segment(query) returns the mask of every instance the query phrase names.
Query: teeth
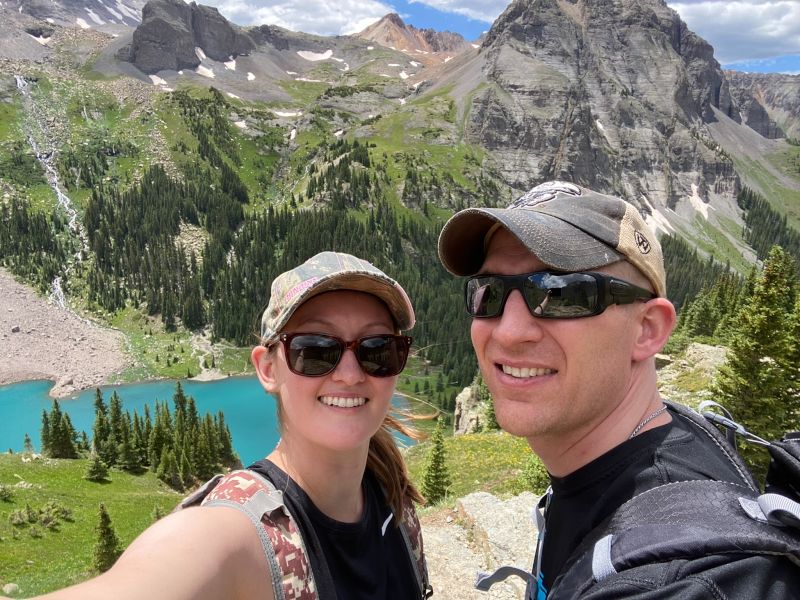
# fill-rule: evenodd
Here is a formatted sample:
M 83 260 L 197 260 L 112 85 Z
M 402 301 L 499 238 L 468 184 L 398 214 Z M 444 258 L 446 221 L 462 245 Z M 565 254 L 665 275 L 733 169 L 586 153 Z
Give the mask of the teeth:
M 519 368 L 506 365 L 501 365 L 504 373 L 516 378 L 529 378 L 542 376 L 552 374 L 556 371 L 546 368 Z
M 320 401 L 325 405 L 347 408 L 351 408 L 361 406 L 366 403 L 366 398 L 362 397 L 355 398 L 351 397 L 321 396 Z

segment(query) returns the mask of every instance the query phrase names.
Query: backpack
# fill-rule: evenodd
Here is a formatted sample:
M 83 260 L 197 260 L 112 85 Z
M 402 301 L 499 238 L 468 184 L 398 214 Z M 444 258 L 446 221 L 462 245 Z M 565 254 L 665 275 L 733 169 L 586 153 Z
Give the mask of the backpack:
M 319 600 L 319 587 L 314 577 L 305 545 L 295 520 L 283 500 L 283 493 L 268 479 L 254 470 L 234 470 L 226 475 L 218 474 L 182 501 L 175 510 L 180 510 L 194 506 L 227 506 L 238 510 L 247 515 L 257 529 L 271 574 L 274 600 Z M 403 505 L 403 514 L 399 516 L 401 536 L 405 543 L 420 592 L 420 598 L 425 599 L 432 595 L 432 589 L 428 583 L 427 565 L 424 559 L 420 524 L 411 501 L 407 499 Z M 331 579 L 326 563 L 320 566 L 321 577 Z M 332 581 L 327 589 L 333 589 Z
M 681 481 L 651 488 L 631 498 L 588 534 L 566 563 L 564 570 L 554 582 L 547 600 L 577 599 L 595 584 L 622 571 L 647 564 L 679 559 L 689 560 L 706 556 L 730 553 L 742 554 L 781 555 L 800 567 L 800 432 L 786 434 L 780 441 L 768 442 L 755 436 L 733 420 L 727 410 L 712 402 L 701 403 L 699 414 L 684 406 L 665 401 L 672 411 L 688 419 L 708 435 L 739 472 L 746 485 L 710 480 Z M 766 446 L 771 455 L 764 495 L 760 491 L 736 449 L 735 434 Z M 526 599 L 536 599 L 539 552 L 538 547 L 533 573 L 514 567 L 502 567 L 493 573 L 479 573 L 475 587 L 484 591 L 513 574 L 527 580 Z M 546 510 L 549 492 L 541 500 L 536 514 L 540 533 L 545 523 L 541 508 Z M 713 406 L 723 411 L 724 416 L 703 409 Z M 726 428 L 725 437 L 712 423 Z

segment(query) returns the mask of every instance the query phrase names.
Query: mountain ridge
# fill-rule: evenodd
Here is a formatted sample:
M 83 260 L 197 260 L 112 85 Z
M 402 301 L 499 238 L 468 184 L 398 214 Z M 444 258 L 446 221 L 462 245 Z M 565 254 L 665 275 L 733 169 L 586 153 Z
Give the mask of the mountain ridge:
M 389 263 L 431 254 L 421 246 L 452 211 L 471 205 L 504 205 L 522 191 L 546 179 L 564 178 L 631 200 L 659 233 L 681 236 L 702 253 L 745 273 L 758 256 L 745 240 L 745 212 L 736 199 L 744 185 L 762 193 L 791 226 L 800 222 L 800 152 L 782 137 L 798 120 L 792 93 L 798 77 L 753 78 L 723 73 L 710 47 L 661 1 L 519 0 L 509 5 L 482 41 L 454 55 L 394 49 L 357 36 L 317 36 L 266 25 L 243 28 L 226 21 L 217 10 L 174 0 L 151 0 L 141 24 L 120 35 L 55 24 L 3 11 L 0 27 L 37 50 L 28 56 L 0 40 L 0 89 L 17 141 L 0 147 L 0 162 L 28 167 L 0 187 L 21 206 L 33 192 L 27 182 L 38 161 L 56 173 L 80 218 L 97 194 L 125 193 L 147 195 L 141 181 L 149 175 L 168 193 L 183 197 L 167 216 L 170 231 L 160 231 L 165 261 L 188 261 L 193 251 L 199 264 L 187 270 L 228 269 L 219 256 L 242 257 L 249 249 L 227 254 L 261 212 L 288 210 L 284 218 L 303 223 L 311 208 L 346 212 L 374 224 L 379 214 L 392 242 L 375 250 Z M 109 311 L 148 297 L 147 311 L 170 310 L 164 323 L 181 319 L 183 306 L 164 305 L 165 289 L 186 295 L 186 277 L 164 285 L 159 277 L 177 277 L 181 270 L 144 279 L 134 272 L 147 246 L 128 249 L 91 280 L 76 284 Z M 205 275 L 199 303 L 179 300 L 195 310 L 193 323 L 213 322 L 221 338 L 246 340 L 245 324 L 225 325 L 209 312 L 237 291 L 215 289 L 214 273 Z M 231 214 L 218 226 L 210 199 L 180 192 L 186 182 L 206 188 Z M 86 225 L 98 246 L 95 227 L 118 231 L 112 202 L 105 202 L 108 213 Z M 96 269 L 98 258 L 121 251 L 113 246 L 89 251 L 86 260 Z M 43 287 L 54 267 L 29 273 Z M 410 31 L 397 16 L 388 16 L 382 25 Z M 467 372 L 466 352 L 457 351 L 458 371 Z M 434 344 L 430 352 L 443 361 L 448 354 Z M 174 256 L 168 238 L 183 249 L 183 258 Z M 131 280 L 154 289 L 128 289 Z M 123 260 L 132 272 L 119 273 Z M 422 236 L 408 222 L 425 228 Z

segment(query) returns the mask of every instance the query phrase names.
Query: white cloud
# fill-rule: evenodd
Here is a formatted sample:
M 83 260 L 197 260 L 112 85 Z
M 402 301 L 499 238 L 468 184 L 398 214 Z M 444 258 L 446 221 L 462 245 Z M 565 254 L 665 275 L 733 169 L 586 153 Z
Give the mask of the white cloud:
M 505 9 L 510 2 L 503 0 L 409 0 L 410 3 L 416 3 L 432 7 L 443 12 L 458 14 L 474 20 L 492 23 Z
M 670 6 L 679 13 L 690 29 L 711 43 L 715 50 L 715 57 L 722 63 L 745 61 L 800 53 L 800 2 L 784 0 L 743 0 L 731 2 L 726 0 L 705 0 L 692 2 L 671 2 Z
M 223 0 L 216 2 L 212 1 L 224 16 L 233 22 L 245 25 L 272 24 L 294 31 L 324 35 L 343 35 L 360 31 L 372 23 L 394 10 L 392 6 L 378 0 L 306 0 L 301 3 L 294 0 Z

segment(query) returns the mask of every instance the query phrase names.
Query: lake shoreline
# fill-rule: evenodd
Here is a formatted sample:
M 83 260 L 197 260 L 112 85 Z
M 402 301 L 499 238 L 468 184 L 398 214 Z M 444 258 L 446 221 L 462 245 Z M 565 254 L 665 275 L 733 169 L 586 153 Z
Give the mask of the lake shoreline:
M 125 337 L 120 331 L 101 326 L 66 309 L 62 309 L 36 294 L 34 290 L 18 281 L 5 269 L 0 268 L 0 346 L 3 350 L 0 359 L 0 385 L 36 380 L 49 380 L 55 383 L 49 395 L 54 398 L 66 397 L 85 389 L 109 384 L 134 362 L 124 350 Z

